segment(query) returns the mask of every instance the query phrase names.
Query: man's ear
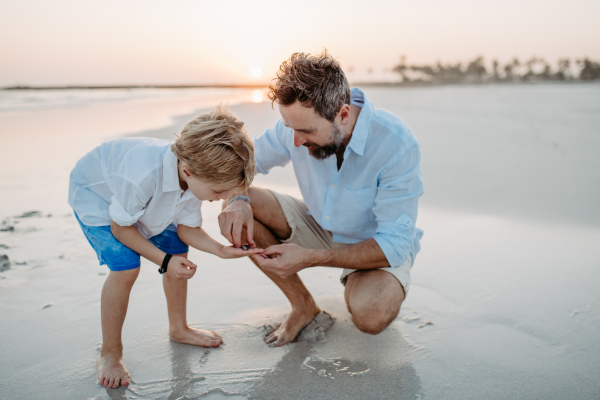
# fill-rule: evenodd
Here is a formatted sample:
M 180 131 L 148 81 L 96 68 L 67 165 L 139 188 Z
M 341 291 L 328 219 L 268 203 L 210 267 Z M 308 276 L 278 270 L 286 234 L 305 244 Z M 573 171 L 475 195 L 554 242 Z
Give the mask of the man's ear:
M 343 126 L 344 125 L 348 123 L 350 119 L 350 107 L 348 104 L 344 104 L 340 109 L 338 113 L 338 114 L 340 118 L 340 122 Z

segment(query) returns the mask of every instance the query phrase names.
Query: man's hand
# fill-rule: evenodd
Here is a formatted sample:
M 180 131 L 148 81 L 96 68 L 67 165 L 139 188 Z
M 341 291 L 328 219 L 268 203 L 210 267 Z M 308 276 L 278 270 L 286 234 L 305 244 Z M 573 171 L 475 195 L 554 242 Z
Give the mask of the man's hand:
M 179 256 L 172 256 L 168 264 L 167 268 L 167 272 L 172 278 L 179 279 L 189 279 L 193 277 L 196 271 L 196 265 L 186 258 Z
M 272 245 L 261 254 L 251 256 L 260 266 L 265 271 L 273 273 L 283 278 L 287 278 L 305 268 L 313 266 L 313 250 L 307 249 L 294 244 Z
M 246 242 L 253 248 L 256 246 L 253 240 L 253 230 L 254 220 L 251 206 L 247 201 L 241 200 L 237 200 L 225 208 L 218 217 L 219 225 L 221 230 L 221 234 L 231 243 L 237 248 L 242 247 L 242 233 L 245 228 L 246 234 Z
M 261 254 L 265 251 L 263 249 L 249 248 L 246 251 L 242 248 L 237 248 L 233 246 L 223 246 L 217 255 L 220 257 L 225 259 L 230 258 L 238 258 L 246 256 L 250 256 L 256 254 Z

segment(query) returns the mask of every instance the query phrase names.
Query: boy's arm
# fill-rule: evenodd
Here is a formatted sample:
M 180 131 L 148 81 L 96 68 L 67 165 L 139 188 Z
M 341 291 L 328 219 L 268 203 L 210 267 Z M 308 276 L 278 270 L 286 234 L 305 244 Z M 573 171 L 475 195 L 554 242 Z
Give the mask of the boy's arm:
M 200 227 L 193 228 L 183 225 L 178 225 L 177 230 L 179 237 L 184 243 L 197 249 L 223 258 L 237 258 L 262 253 L 263 249 L 251 249 L 245 250 L 231 246 L 225 246 L 213 239 Z
M 166 253 L 157 248 L 150 242 L 133 226 L 121 226 L 111 220 L 111 231 L 117 240 L 126 246 L 157 265 L 161 266 Z M 184 257 L 178 256 L 173 256 L 168 264 L 167 273 L 174 278 L 179 279 L 190 279 L 194 274 L 196 270 L 196 265 Z

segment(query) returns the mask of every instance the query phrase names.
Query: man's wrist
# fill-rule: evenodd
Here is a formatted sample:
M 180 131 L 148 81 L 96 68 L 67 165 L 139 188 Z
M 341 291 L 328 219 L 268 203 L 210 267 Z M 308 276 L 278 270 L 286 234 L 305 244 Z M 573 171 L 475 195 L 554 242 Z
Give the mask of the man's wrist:
M 251 204 L 250 198 L 246 196 L 237 196 L 231 199 L 227 202 L 227 206 L 228 206 L 234 202 L 238 200 L 243 200 Z
M 308 266 L 306 267 L 324 266 L 328 266 L 326 262 L 327 257 L 326 256 L 326 250 L 325 250 L 308 249 L 308 253 L 306 259 Z

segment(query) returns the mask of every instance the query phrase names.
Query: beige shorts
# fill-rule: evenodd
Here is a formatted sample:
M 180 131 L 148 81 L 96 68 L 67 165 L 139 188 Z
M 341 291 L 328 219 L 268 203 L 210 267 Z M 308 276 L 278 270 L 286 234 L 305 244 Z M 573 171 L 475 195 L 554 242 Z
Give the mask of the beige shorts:
M 292 230 L 291 236 L 281 242 L 286 244 L 293 243 L 305 248 L 316 249 L 327 249 L 343 247 L 349 244 L 334 242 L 332 233 L 324 229 L 316 222 L 312 216 L 308 214 L 308 210 L 304 202 L 291 196 L 282 194 L 272 191 L 281 206 L 287 221 Z M 392 274 L 398 279 L 404 290 L 407 295 L 410 284 L 410 270 L 412 266 L 412 254 L 408 258 L 400 267 L 390 267 L 378 268 Z M 341 283 L 345 286 L 348 275 L 356 271 L 356 269 L 344 269 L 340 278 Z

